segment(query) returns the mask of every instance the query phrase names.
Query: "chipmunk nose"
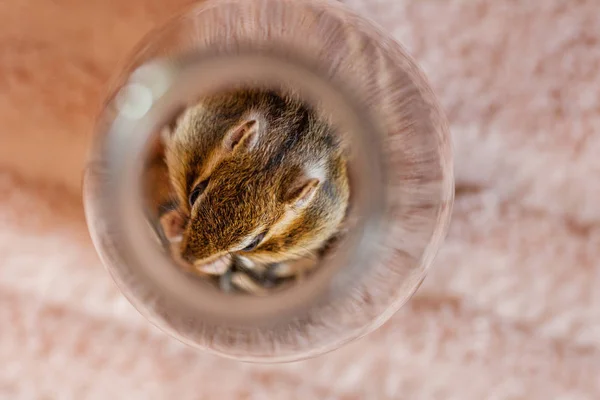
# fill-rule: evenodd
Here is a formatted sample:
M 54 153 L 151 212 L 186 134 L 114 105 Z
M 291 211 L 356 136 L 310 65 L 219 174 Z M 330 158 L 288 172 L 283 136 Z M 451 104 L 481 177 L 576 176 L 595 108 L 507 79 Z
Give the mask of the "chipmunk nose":
M 182 249 L 182 250 L 180 255 L 182 260 L 188 263 L 193 264 L 196 259 L 196 258 L 193 254 L 189 249 L 190 248 Z
M 193 264 L 199 260 L 202 260 L 207 258 L 215 252 L 211 252 L 207 245 L 198 245 L 198 243 L 191 243 L 188 241 L 183 241 L 181 244 L 180 253 L 180 257 L 186 262 Z
M 179 258 L 183 261 L 187 262 L 188 263 L 192 263 L 195 259 L 192 249 L 189 244 L 189 241 L 184 238 L 180 243 L 179 252 Z

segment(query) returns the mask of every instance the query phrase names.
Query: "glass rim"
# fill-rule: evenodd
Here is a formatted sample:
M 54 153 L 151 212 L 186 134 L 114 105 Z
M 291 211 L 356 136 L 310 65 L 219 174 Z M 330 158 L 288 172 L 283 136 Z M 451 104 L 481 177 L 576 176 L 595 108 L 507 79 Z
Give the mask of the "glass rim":
M 351 322 L 343 316 L 336 320 L 339 326 L 313 328 L 307 336 L 295 341 L 297 346 L 283 341 L 265 346 L 251 346 L 261 340 L 248 334 L 247 340 L 235 342 L 238 332 L 222 326 L 218 323 L 224 316 L 210 322 L 210 318 L 203 320 L 200 325 L 194 324 L 178 302 L 171 296 L 158 296 L 140 282 L 140 275 L 128 269 L 128 260 L 124 258 L 123 244 L 115 243 L 115 239 L 123 236 L 122 221 L 111 222 L 106 220 L 106 211 L 111 211 L 111 195 L 101 177 L 106 177 L 106 137 L 100 136 L 84 180 L 84 192 L 86 207 L 86 215 L 94 243 L 104 263 L 125 296 L 145 317 L 161 329 L 184 342 L 208 352 L 239 360 L 275 362 L 297 360 L 321 354 L 370 332 L 387 320 L 417 289 L 428 270 L 448 228 L 453 200 L 453 172 L 447 124 L 423 74 L 402 48 L 384 38 L 385 49 L 391 53 L 385 57 L 401 63 L 392 68 L 392 72 L 406 74 L 399 81 L 391 81 L 393 94 L 406 90 L 419 104 L 414 106 L 411 114 L 402 118 L 423 123 L 419 129 L 428 129 L 421 134 L 431 139 L 414 148 L 416 156 L 431 155 L 430 159 L 422 161 L 419 165 L 429 164 L 442 172 L 436 181 L 420 183 L 422 171 L 414 171 L 415 179 L 403 193 L 406 198 L 391 200 L 397 194 L 389 189 L 391 185 L 385 173 L 392 167 L 392 174 L 398 174 L 394 167 L 383 166 L 397 150 L 388 148 L 383 149 L 382 155 L 371 159 L 381 163 L 383 187 L 381 210 L 384 224 L 396 228 L 402 224 L 400 231 L 410 234 L 413 227 L 419 234 L 413 245 L 392 243 L 388 237 L 378 249 L 381 253 L 369 260 L 383 277 L 392 278 L 388 284 L 401 282 L 396 289 L 386 288 L 387 292 L 382 292 L 380 302 L 370 310 L 360 310 L 363 315 Z M 401 217 L 389 214 L 389 204 L 408 208 L 420 202 L 428 192 L 434 197 L 430 203 L 435 212 L 426 214 L 427 223 L 424 228 L 407 226 L 410 222 L 396 220 Z M 143 134 L 135 136 L 132 132 L 149 131 L 170 113 L 165 111 L 163 117 L 156 117 L 154 121 L 145 127 L 129 130 L 130 139 L 140 155 L 144 149 Z M 121 173 L 133 174 L 136 169 L 134 160 L 129 160 L 130 164 L 113 165 L 111 174 L 125 180 Z M 107 106 L 103 112 L 98 125 L 98 131 L 109 131 L 115 116 Z M 203 11 L 204 4 L 194 6 L 192 14 L 179 16 L 175 23 L 208 16 Z M 399 127 L 390 132 L 391 117 L 387 116 L 381 127 L 377 126 L 372 130 L 383 132 L 384 140 L 390 135 L 398 135 Z M 383 33 L 367 23 L 360 25 L 361 33 L 375 39 Z M 322 65 L 331 73 L 330 62 L 307 57 L 313 67 Z M 287 7 L 310 7 L 308 3 L 287 1 Z M 237 43 L 228 43 L 225 53 L 240 50 Z M 342 89 L 347 87 L 349 75 L 339 76 Z M 406 249 L 411 250 L 405 259 L 411 261 L 405 266 L 399 267 Z M 147 63 L 149 59 L 132 62 L 136 69 Z M 409 269 L 404 282 L 398 271 L 405 267 Z M 366 87 L 359 85 L 357 97 L 368 93 Z M 118 141 L 114 141 L 109 151 L 120 151 Z M 266 47 L 254 46 L 250 52 L 265 51 Z M 118 209 L 128 201 L 126 195 L 121 197 Z M 277 1 L 263 0 L 256 4 L 275 4 Z M 361 99 L 357 102 L 358 112 L 364 111 L 360 107 L 365 100 Z M 351 289 L 345 288 L 346 299 L 352 297 Z M 326 74 L 324 87 L 331 83 L 330 75 Z M 227 55 L 218 51 L 211 55 L 222 57 Z M 168 66 L 179 65 L 171 57 Z M 195 56 L 187 53 L 188 62 L 192 62 Z M 391 108 L 396 110 L 402 107 L 392 102 Z M 330 5 L 320 2 L 314 9 Z M 218 8 L 217 2 L 210 2 L 212 9 Z M 342 103 L 347 104 L 350 97 L 342 97 Z M 434 153 L 429 146 L 440 146 Z M 396 182 L 413 178 L 394 178 Z M 236 4 L 236 0 L 229 0 L 226 5 Z M 111 94 L 108 105 L 116 98 Z M 336 5 L 338 13 L 344 6 Z M 285 52 L 287 58 L 294 50 Z M 364 285 L 372 285 L 374 281 L 369 281 Z M 135 178 L 129 177 L 129 182 L 134 182 Z M 136 211 L 130 204 L 128 210 Z M 122 269 L 108 268 L 115 265 Z M 126 83 L 117 81 L 116 86 Z M 207 324 L 214 325 L 207 330 Z M 192 319 L 198 315 L 191 313 Z M 292 64 L 299 65 L 296 59 Z M 145 246 L 132 246 L 139 249 Z M 228 343 L 231 338 L 235 343 Z M 416 190 L 412 195 L 411 188 Z

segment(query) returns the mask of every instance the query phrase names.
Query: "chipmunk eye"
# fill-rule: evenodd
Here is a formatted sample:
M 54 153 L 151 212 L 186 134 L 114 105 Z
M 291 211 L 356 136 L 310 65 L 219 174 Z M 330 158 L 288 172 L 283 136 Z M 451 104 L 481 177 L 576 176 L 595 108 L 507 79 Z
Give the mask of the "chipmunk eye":
M 192 191 L 189 196 L 189 204 L 191 208 L 195 203 L 201 194 L 204 192 L 208 185 L 208 179 L 206 179 L 198 184 Z
M 265 236 L 265 233 L 261 233 L 255 237 L 249 245 L 242 249 L 242 251 L 247 252 L 254 250 L 257 246 L 261 243 Z

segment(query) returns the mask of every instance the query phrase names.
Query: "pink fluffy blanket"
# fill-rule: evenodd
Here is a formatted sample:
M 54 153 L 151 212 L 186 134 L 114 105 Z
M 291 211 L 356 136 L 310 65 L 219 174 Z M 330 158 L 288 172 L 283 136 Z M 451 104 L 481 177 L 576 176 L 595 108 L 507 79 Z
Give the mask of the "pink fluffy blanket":
M 455 146 L 457 187 L 456 208 L 449 236 L 428 279 L 411 302 L 383 327 L 371 335 L 322 358 L 286 365 L 262 366 L 237 363 L 197 353 L 151 327 L 118 292 L 98 260 L 88 238 L 81 205 L 80 180 L 93 119 L 109 76 L 134 43 L 149 29 L 189 1 L 141 0 L 23 0 L 0 1 L 0 399 L 263 399 L 541 399 L 600 399 L 600 132 L 600 3 L 596 0 L 567 1 L 453 0 L 347 0 L 348 4 L 383 25 L 403 43 L 425 69 L 449 116 Z

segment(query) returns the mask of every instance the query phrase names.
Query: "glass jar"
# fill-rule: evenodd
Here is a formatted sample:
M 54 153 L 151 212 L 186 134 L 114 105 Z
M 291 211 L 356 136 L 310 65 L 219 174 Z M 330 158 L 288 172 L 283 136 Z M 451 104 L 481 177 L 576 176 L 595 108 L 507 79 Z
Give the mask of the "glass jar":
M 114 80 L 97 123 L 94 141 L 84 179 L 84 198 L 88 227 L 101 260 L 125 296 L 152 323 L 190 346 L 231 358 L 248 361 L 277 362 L 313 357 L 336 348 L 377 328 L 404 304 L 421 284 L 446 234 L 452 208 L 454 188 L 450 139 L 446 120 L 423 73 L 398 43 L 381 29 L 337 2 L 280 0 L 221 0 L 201 2 L 149 34 L 140 44 Z M 242 82 L 263 85 L 289 85 L 308 99 L 325 107 L 351 143 L 350 172 L 353 195 L 350 217 L 354 225 L 339 249 L 318 270 L 300 284 L 266 297 L 251 297 L 223 293 L 181 272 L 160 248 L 150 233 L 141 182 L 143 165 L 151 149 L 151 140 L 193 97 Z

